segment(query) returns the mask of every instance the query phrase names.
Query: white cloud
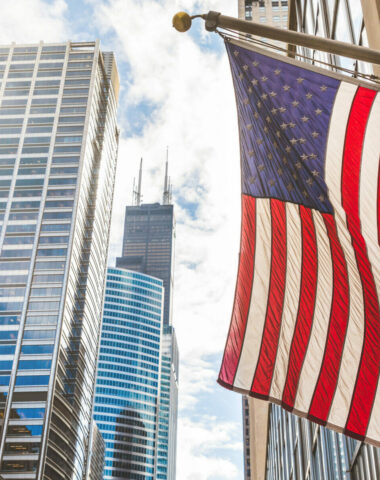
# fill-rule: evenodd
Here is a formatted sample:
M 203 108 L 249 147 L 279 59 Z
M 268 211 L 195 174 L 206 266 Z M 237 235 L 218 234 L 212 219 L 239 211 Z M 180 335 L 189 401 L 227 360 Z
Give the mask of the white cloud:
M 112 256 L 119 255 L 123 226 L 124 206 L 131 203 L 132 177 L 137 175 L 140 156 L 144 157 L 143 202 L 161 201 L 166 150 L 169 144 L 169 169 L 174 188 L 175 211 L 177 220 L 174 302 L 174 319 L 180 351 L 180 412 L 178 442 L 178 467 L 177 478 L 181 480 L 238 478 L 241 466 L 228 453 L 232 444 L 241 449 L 241 428 L 238 422 L 225 422 L 222 417 L 196 419 L 196 414 L 205 396 L 216 390 L 227 396 L 236 395 L 216 386 L 217 368 L 209 361 L 210 355 L 221 358 L 231 313 L 237 266 L 240 229 L 240 176 L 236 113 L 229 65 L 225 54 L 218 54 L 209 44 L 221 40 L 208 34 L 195 41 L 192 34 L 180 34 L 171 27 L 172 15 L 181 9 L 194 13 L 203 13 L 205 6 L 193 0 L 176 1 L 172 0 L 154 1 L 115 0 L 107 2 L 96 1 L 96 23 L 107 37 L 107 46 L 117 49 L 118 61 L 128 61 L 127 95 L 122 96 L 121 110 L 143 103 L 155 106 L 154 113 L 148 117 L 140 135 L 128 137 L 122 131 L 115 195 L 112 235 Z M 229 1 L 210 2 L 206 9 L 215 9 L 234 15 Z M 218 403 L 218 394 L 209 396 Z M 232 431 L 237 434 L 231 444 Z M 206 405 L 212 412 L 215 405 Z M 226 411 L 225 418 L 232 413 Z
M 49 42 L 66 41 L 70 36 L 70 32 L 68 24 L 65 18 L 65 14 L 67 10 L 67 3 L 63 0 L 55 0 L 51 1 L 45 0 L 14 0 L 1 2 L 0 29 L 0 43 L 4 44 L 8 44 L 12 42 L 25 43 L 35 43 L 40 41 Z
M 178 425 L 178 434 L 182 441 L 181 447 L 177 451 L 177 475 L 179 479 L 190 480 L 225 479 L 232 480 L 241 478 L 241 475 L 236 467 L 228 457 L 229 452 L 242 449 L 241 440 L 241 432 L 235 423 L 223 422 L 214 417 L 207 416 L 203 416 L 197 420 L 186 418 L 180 418 Z

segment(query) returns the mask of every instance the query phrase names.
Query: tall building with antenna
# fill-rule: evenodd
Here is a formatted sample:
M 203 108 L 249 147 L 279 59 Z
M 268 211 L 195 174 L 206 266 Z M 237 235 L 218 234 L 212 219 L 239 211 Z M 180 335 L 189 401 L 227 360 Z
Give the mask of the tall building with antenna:
M 172 203 L 172 192 L 168 170 L 168 150 L 167 152 L 162 203 L 142 204 L 142 158 L 140 164 L 138 181 L 134 183 L 132 205 L 126 207 L 122 256 L 116 259 L 117 268 L 132 270 L 162 280 L 164 291 L 163 314 L 163 326 L 161 339 L 160 362 L 160 384 L 158 404 L 158 421 L 155 478 L 159 480 L 174 480 L 176 467 L 177 406 L 178 402 L 178 350 L 175 331 L 172 325 L 172 296 L 173 288 L 175 227 L 174 208 Z

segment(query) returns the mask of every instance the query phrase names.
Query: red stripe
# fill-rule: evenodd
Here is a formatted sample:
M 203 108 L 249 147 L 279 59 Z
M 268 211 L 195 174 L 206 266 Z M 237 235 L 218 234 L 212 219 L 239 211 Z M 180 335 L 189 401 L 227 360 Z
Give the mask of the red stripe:
M 252 384 L 251 390 L 262 398 L 268 398 L 270 389 L 278 345 L 278 341 L 280 332 L 285 288 L 286 266 L 286 211 L 285 204 L 279 200 L 271 199 L 271 206 L 272 230 L 272 243 L 271 272 L 267 311 L 266 315 L 265 324 L 258 363 Z
M 242 215 L 241 232 L 240 255 L 237 280 L 234 303 L 231 321 L 223 359 L 218 380 L 223 386 L 232 387 L 239 360 L 243 342 L 249 310 L 253 278 L 253 271 L 255 247 L 255 198 L 246 195 L 242 195 Z
M 369 421 L 376 390 L 379 372 L 380 346 L 380 317 L 378 300 L 370 263 L 368 259 L 365 241 L 361 233 L 359 214 L 359 186 L 362 149 L 367 121 L 376 92 L 372 90 L 360 87 L 357 92 L 352 106 L 346 136 L 343 159 L 342 182 L 342 203 L 347 216 L 347 226 L 351 235 L 357 263 L 361 278 L 363 289 L 365 327 L 363 348 L 349 415 L 346 425 L 346 432 L 361 438 L 365 436 Z
M 333 268 L 333 293 L 331 314 L 324 355 L 320 373 L 316 386 L 309 413 L 309 418 L 320 423 L 326 423 L 336 387 L 348 321 L 349 313 L 349 287 L 348 282 L 347 267 L 343 251 L 338 237 L 334 218 L 328 214 L 322 214 L 325 224 L 330 242 Z
M 282 401 L 283 406 L 288 409 L 293 409 L 296 394 L 300 375 L 309 339 L 312 323 L 314 311 L 316 293 L 317 271 L 317 257 L 316 234 L 311 210 L 300 205 L 300 213 L 302 233 L 302 261 L 301 284 L 299 306 L 294 334 L 290 351 L 287 378 L 285 384 Z

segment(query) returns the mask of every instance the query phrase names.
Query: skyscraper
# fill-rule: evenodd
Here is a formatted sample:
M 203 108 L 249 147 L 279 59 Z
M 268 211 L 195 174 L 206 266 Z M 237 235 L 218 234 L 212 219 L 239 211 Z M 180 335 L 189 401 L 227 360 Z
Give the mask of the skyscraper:
M 174 480 L 175 476 L 178 388 L 178 348 L 174 329 L 172 325 L 172 299 L 174 260 L 175 221 L 168 176 L 168 166 L 166 162 L 166 168 L 163 197 L 163 204 L 140 204 L 141 198 L 141 165 L 137 191 L 135 193 L 135 205 L 126 207 L 122 256 L 116 259 L 117 266 L 157 277 L 163 281 L 164 291 L 163 328 L 161 368 L 161 380 L 159 411 L 159 430 L 157 479 L 164 480 Z
M 118 141 L 116 114 L 118 91 L 118 75 L 113 53 L 102 53 L 98 42 L 2 46 L 0 50 L 0 72 L 2 79 L 0 94 L 0 203 L 2 228 L 0 240 L 0 406 L 2 421 L 0 452 L 0 473 L 3 478 L 82 480 L 86 466 L 103 295 Z
M 260 400 L 243 397 L 245 479 L 276 480 L 280 478 L 308 479 L 369 480 L 380 480 L 380 451 L 376 448 L 295 416 L 272 403 L 266 409 Z M 355 0 L 307 0 L 303 1 L 291 0 L 286 8 L 289 12 L 288 27 L 302 32 L 375 48 L 380 46 L 378 33 L 380 29 L 379 2 L 370 2 Z M 296 52 L 307 57 L 304 61 L 335 70 L 341 67 L 351 69 L 354 76 L 359 71 L 366 74 L 374 72 L 379 74 L 378 67 L 342 57 L 299 47 L 290 47 L 290 54 Z M 279 16 L 275 11 L 283 10 L 287 2 L 274 0 L 239 0 L 239 16 L 246 19 L 275 25 L 273 14 Z M 259 445 L 264 443 L 266 438 L 266 447 L 258 453 Z M 267 41 L 273 45 L 277 42 Z M 318 60 L 326 63 L 321 65 Z
M 101 339 L 97 376 L 94 418 L 105 441 L 105 464 L 102 478 L 107 479 L 125 478 L 137 480 L 147 480 L 156 478 L 158 431 L 158 410 L 160 386 L 160 361 L 163 305 L 163 281 L 151 276 L 119 268 L 108 268 Z

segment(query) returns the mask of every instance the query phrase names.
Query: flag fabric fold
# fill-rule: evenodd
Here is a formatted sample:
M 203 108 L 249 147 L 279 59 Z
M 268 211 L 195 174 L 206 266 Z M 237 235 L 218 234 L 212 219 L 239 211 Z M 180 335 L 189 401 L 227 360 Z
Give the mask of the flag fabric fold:
M 237 104 L 241 155 L 242 215 L 240 255 L 233 311 L 218 382 L 227 388 L 279 404 L 290 411 L 358 439 L 380 446 L 380 390 L 379 386 L 380 360 L 380 202 L 379 198 L 380 112 L 380 95 L 376 87 L 240 43 L 227 39 L 226 46 L 230 61 Z

